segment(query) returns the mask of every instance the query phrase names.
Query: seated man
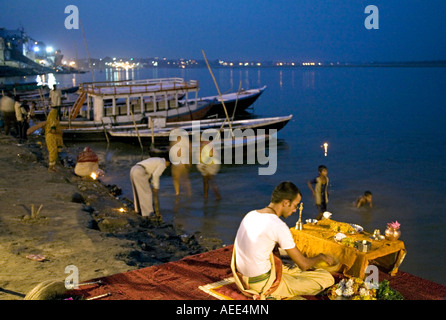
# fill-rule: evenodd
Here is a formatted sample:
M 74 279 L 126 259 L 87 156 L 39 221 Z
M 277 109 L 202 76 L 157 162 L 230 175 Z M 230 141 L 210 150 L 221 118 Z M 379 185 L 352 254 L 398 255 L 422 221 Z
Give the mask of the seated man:
M 323 254 L 312 257 L 305 257 L 295 245 L 290 229 L 279 217 L 287 218 L 295 211 L 301 199 L 301 194 L 297 187 L 291 182 L 282 182 L 273 191 L 270 204 L 265 208 L 249 212 L 244 218 L 241 223 L 236 236 L 231 264 L 231 268 L 237 285 L 243 294 L 255 298 L 264 299 L 268 297 L 279 299 L 301 295 L 314 295 L 334 284 L 334 279 L 328 271 L 321 269 L 307 271 L 320 262 L 325 262 L 330 265 L 334 264 L 334 258 Z M 280 258 L 274 255 L 273 251 L 276 245 L 283 249 L 298 266 L 291 268 L 282 265 Z
M 77 161 L 74 169 L 74 173 L 79 176 L 83 177 L 87 177 L 91 175 L 93 173 L 97 174 L 99 169 L 98 162 L 98 157 L 89 147 L 85 147 L 82 152 L 80 152 L 77 158 Z

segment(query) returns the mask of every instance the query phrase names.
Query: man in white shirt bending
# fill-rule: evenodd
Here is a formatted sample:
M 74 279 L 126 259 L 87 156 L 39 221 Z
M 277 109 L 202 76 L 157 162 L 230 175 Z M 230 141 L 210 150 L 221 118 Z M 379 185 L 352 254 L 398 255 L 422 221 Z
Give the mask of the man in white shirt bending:
M 242 220 L 235 239 L 233 256 L 231 266 L 238 288 L 246 295 L 255 298 L 265 298 L 270 297 L 279 299 L 301 295 L 314 295 L 334 284 L 334 279 L 328 271 L 321 269 L 310 270 L 318 263 L 324 261 L 330 265 L 334 264 L 334 259 L 324 254 L 320 254 L 314 257 L 305 257 L 296 246 L 289 228 L 279 217 L 287 218 L 295 211 L 301 199 L 301 194 L 297 187 L 291 182 L 282 182 L 273 191 L 271 201 L 265 208 L 249 212 Z M 280 259 L 272 253 L 277 245 L 285 251 L 297 266 L 290 268 L 283 266 Z
M 154 213 L 152 194 L 152 189 L 149 182 L 150 178 L 153 186 L 153 193 L 155 196 L 155 202 L 158 198 L 158 191 L 160 187 L 160 177 L 167 166 L 171 163 L 163 158 L 152 157 L 137 163 L 130 169 L 130 176 L 134 198 L 135 211 L 146 217 L 150 216 Z M 159 212 L 155 214 L 159 216 Z

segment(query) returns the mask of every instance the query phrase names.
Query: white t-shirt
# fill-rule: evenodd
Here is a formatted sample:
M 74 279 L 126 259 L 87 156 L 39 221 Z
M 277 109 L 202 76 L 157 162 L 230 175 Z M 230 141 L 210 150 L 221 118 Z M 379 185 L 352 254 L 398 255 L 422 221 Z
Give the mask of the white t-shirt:
M 166 162 L 164 158 L 153 157 L 146 159 L 137 163 L 139 165 L 143 166 L 148 174 L 151 175 L 152 184 L 154 189 L 159 189 L 160 187 L 160 177 L 165 169 L 166 169 Z
M 271 263 L 269 258 L 272 251 L 277 243 L 283 250 L 291 249 L 295 247 L 294 241 L 288 226 L 275 214 L 261 213 L 255 210 L 248 213 L 242 221 L 238 230 L 234 244 L 236 252 L 236 264 L 237 270 L 245 276 L 254 277 L 268 272 L 271 268 Z

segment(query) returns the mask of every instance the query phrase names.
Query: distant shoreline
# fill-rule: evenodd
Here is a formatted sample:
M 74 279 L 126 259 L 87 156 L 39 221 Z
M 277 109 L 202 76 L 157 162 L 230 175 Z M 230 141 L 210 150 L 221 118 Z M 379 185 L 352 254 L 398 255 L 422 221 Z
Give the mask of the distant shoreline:
M 305 65 L 288 62 L 285 62 L 280 65 L 276 62 L 262 62 L 261 65 L 239 65 L 238 62 L 231 66 L 222 65 L 218 63 L 211 63 L 212 68 L 253 68 L 257 69 L 266 68 L 287 68 L 304 69 L 327 68 L 359 68 L 363 67 L 398 68 L 427 68 L 446 67 L 446 60 L 444 61 L 425 61 L 403 62 L 373 62 L 367 63 L 335 62 L 323 63 L 312 65 Z M 19 69 L 8 67 L 4 67 L 0 66 L 0 78 L 30 76 L 50 73 L 52 72 L 38 72 L 32 69 Z M 140 69 L 163 69 L 161 68 L 177 69 L 182 70 L 178 66 L 166 65 L 151 66 L 149 65 Z M 197 64 L 187 66 L 187 68 L 202 68 L 206 67 L 205 63 L 197 60 Z M 89 70 L 82 70 L 84 71 L 70 72 L 57 72 L 55 73 L 63 74 L 82 73 L 89 72 Z M 94 68 L 94 70 L 104 71 L 106 68 Z

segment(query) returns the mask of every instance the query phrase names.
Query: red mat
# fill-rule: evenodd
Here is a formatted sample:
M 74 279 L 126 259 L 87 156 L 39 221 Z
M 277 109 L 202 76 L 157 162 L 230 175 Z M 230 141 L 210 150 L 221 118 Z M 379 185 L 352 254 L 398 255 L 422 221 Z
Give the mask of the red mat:
M 110 296 L 102 298 L 101 300 L 216 300 L 217 298 L 203 291 L 199 287 L 211 284 L 232 277 L 230 266 L 232 246 L 223 248 L 200 254 L 187 257 L 181 260 L 136 270 L 101 278 L 103 284 L 99 286 L 81 287 L 81 290 L 75 290 L 73 294 L 89 298 L 111 293 Z M 383 272 L 379 273 L 379 281 L 389 280 L 390 287 L 400 292 L 406 300 L 446 300 L 446 286 L 400 271 L 394 277 Z M 237 300 L 247 299 L 232 285 L 228 285 L 222 290 L 223 294 Z M 327 297 L 304 297 L 310 299 L 324 299 Z M 335 274 L 335 278 L 338 282 L 342 276 Z

